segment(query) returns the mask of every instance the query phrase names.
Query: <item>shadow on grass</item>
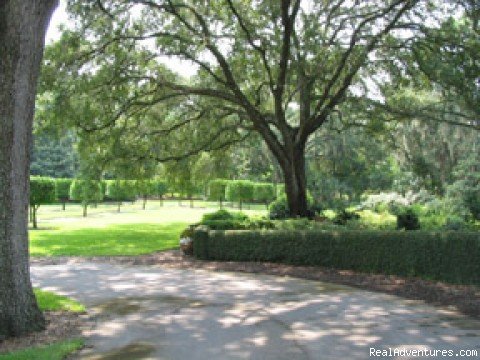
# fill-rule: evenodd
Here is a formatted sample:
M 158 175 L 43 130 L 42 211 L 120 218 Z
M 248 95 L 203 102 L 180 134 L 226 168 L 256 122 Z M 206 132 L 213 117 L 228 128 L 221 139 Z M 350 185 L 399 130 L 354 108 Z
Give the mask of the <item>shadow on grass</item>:
M 32 256 L 105 256 L 136 255 L 145 254 L 178 247 L 179 235 L 188 223 L 171 223 L 167 224 L 133 224 L 115 225 L 99 228 L 53 230 L 30 231 L 30 252 Z

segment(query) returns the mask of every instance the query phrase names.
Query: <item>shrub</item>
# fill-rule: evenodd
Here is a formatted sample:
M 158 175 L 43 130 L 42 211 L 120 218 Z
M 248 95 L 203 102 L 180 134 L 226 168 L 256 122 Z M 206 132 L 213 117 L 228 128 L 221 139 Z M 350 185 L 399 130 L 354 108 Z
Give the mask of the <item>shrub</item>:
M 413 276 L 454 283 L 480 285 L 480 232 L 432 232 L 420 231 L 410 232 L 388 231 L 259 231 L 209 231 L 202 229 L 194 232 L 194 255 L 198 258 L 208 260 L 233 261 L 262 261 L 312 266 L 320 266 L 374 273 L 393 274 L 403 276 Z
M 52 204 L 55 200 L 55 182 L 53 178 L 33 176 L 30 179 L 30 195 L 29 200 L 31 212 L 31 218 L 34 228 L 37 228 L 37 211 L 41 204 Z
M 416 230 L 420 229 L 420 225 L 419 218 L 417 213 L 413 207 L 405 207 L 399 210 L 396 214 L 397 218 L 397 229 L 412 230 Z
M 348 221 L 354 220 L 358 220 L 360 219 L 360 215 L 354 212 L 345 210 L 346 209 L 341 209 L 336 215 L 333 220 L 333 223 L 337 225 L 346 225 Z
M 232 180 L 234 181 L 229 181 L 226 187 L 226 200 L 233 202 L 239 202 L 239 208 L 242 209 L 242 205 L 244 202 L 248 202 L 253 200 L 253 193 L 254 185 L 252 181 L 246 180 Z
M 270 203 L 275 199 L 276 195 L 275 189 L 273 185 L 269 183 L 255 183 L 254 186 L 254 192 L 253 197 L 255 201 L 266 204 L 266 205 Z
M 467 224 L 462 217 L 454 215 L 451 215 L 446 218 L 445 223 L 442 227 L 446 230 L 457 231 L 464 230 L 468 228 Z
M 273 220 L 280 219 L 286 219 L 291 217 L 287 199 L 285 194 L 283 194 L 269 205 L 269 218 Z M 307 195 L 307 200 L 309 217 L 312 218 L 314 217 L 316 213 L 321 213 L 322 209 L 320 205 L 315 203 L 310 195 Z
M 72 183 L 70 189 L 70 199 L 76 201 L 80 201 L 83 206 L 83 216 L 87 217 L 87 208 L 90 203 L 94 202 L 98 202 L 102 201 L 103 197 L 102 187 L 101 186 L 100 181 L 89 179 L 75 179 Z
M 220 210 L 216 212 L 203 215 L 200 225 L 204 225 L 213 230 L 228 230 L 251 229 L 271 229 L 275 226 L 272 221 L 264 218 L 250 218 L 242 212 L 230 212 L 226 210 Z
M 226 200 L 226 188 L 229 181 L 225 179 L 217 179 L 210 181 L 208 185 L 208 199 L 212 201 L 218 201 L 221 209 L 222 206 L 222 202 Z
M 59 179 L 55 179 L 55 197 L 58 201 L 62 203 L 62 209 L 65 210 L 65 204 L 69 199 L 70 187 L 73 180 L 74 179 L 62 178 L 57 178 Z

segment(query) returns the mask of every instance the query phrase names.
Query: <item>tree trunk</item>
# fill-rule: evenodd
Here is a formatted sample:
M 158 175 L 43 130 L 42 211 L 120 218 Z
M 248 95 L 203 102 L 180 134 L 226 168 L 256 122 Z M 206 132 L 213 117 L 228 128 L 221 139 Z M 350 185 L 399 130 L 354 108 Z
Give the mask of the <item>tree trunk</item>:
M 144 210 L 146 209 L 147 197 L 148 196 L 144 196 L 143 198 L 143 202 L 142 209 Z
M 121 204 L 123 203 L 119 202 L 117 204 L 117 212 L 120 213 Z
M 62 210 L 65 211 L 66 209 L 66 202 L 64 202 L 66 201 L 62 202 Z
M 222 199 L 219 199 L 219 205 L 220 209 L 223 209 L 223 204 Z
M 289 160 L 282 162 L 282 169 L 284 173 L 285 185 L 285 191 L 290 212 L 291 217 L 312 217 L 308 210 L 306 182 L 305 159 L 304 145 L 297 145 L 289 149 Z
M 33 212 L 32 210 L 32 218 L 33 228 L 36 229 L 38 228 L 37 223 L 37 213 L 38 207 L 34 205 L 32 208 Z
M 189 197 L 190 203 L 190 208 L 194 208 L 194 201 L 192 197 L 191 196 Z
M 160 206 L 163 207 L 163 196 L 160 196 Z
M 44 38 L 49 19 L 56 5 L 57 0 L 1 0 L 0 5 L 0 159 L 0 333 L 0 339 L 43 329 L 46 323 L 39 309 L 31 286 L 28 253 L 28 234 L 27 230 L 28 218 L 29 183 L 29 152 L 31 144 L 33 115 L 37 80 L 43 52 Z
M 85 203 L 83 205 L 83 217 L 87 217 L 87 211 L 88 205 L 89 204 Z

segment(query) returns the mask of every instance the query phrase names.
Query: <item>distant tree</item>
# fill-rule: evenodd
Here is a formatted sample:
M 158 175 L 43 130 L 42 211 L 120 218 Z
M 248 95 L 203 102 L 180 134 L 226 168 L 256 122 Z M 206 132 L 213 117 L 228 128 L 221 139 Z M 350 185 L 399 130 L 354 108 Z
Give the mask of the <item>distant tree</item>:
M 78 155 L 74 147 L 75 141 L 73 135 L 69 132 L 61 136 L 44 131 L 39 133 L 34 134 L 34 143 L 31 161 L 31 175 L 46 176 L 57 178 L 71 178 L 75 177 L 79 166 L 78 161 Z
M 146 209 L 147 199 L 151 196 L 155 195 L 156 193 L 155 181 L 147 179 L 143 179 L 141 180 L 137 180 L 136 184 L 137 194 L 139 196 L 143 199 L 143 202 L 142 207 L 144 211 Z
M 254 192 L 253 196 L 254 200 L 265 204 L 268 209 L 268 204 L 274 200 L 275 200 L 275 188 L 273 184 L 267 183 L 254 183 Z
M 40 205 L 47 204 L 52 204 L 55 200 L 55 183 L 54 179 L 46 177 L 42 177 L 32 176 L 30 179 L 30 205 L 32 212 L 32 220 L 33 228 L 37 229 L 37 211 Z
M 160 201 L 160 205 L 163 206 L 163 199 L 168 190 L 168 185 L 166 181 L 157 179 L 155 179 L 153 180 L 154 194 L 158 197 Z
M 229 181 L 230 180 L 222 179 L 214 179 L 209 182 L 208 197 L 208 199 L 214 201 L 218 201 L 219 203 L 219 207 L 221 208 L 223 207 L 223 203 L 226 199 L 226 188 Z
M 226 200 L 233 202 L 239 202 L 239 208 L 241 211 L 243 203 L 252 201 L 254 196 L 254 185 L 252 181 L 246 180 L 235 180 L 228 182 L 226 189 Z
M 55 196 L 58 201 L 62 203 L 62 210 L 65 210 L 65 205 L 68 200 L 69 200 L 71 183 L 73 182 L 73 179 L 67 178 L 57 178 L 59 179 L 55 179 Z
M 86 217 L 88 205 L 92 203 L 96 203 L 102 201 L 103 197 L 102 187 L 101 189 L 100 181 L 96 180 L 88 179 L 75 179 L 72 183 L 70 189 L 70 199 L 81 202 L 83 209 L 83 216 Z
M 117 202 L 117 211 L 120 212 L 120 208 L 123 201 L 130 201 L 135 198 L 137 192 L 136 185 L 135 181 L 129 180 L 116 180 L 108 182 L 106 192 L 108 198 L 112 200 Z

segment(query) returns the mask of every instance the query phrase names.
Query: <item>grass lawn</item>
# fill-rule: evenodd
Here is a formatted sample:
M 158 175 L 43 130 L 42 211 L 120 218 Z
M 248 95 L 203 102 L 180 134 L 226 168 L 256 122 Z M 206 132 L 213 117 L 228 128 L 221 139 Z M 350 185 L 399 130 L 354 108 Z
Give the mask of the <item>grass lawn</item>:
M 66 356 L 82 347 L 84 343 L 82 339 L 71 339 L 47 345 L 29 348 L 0 355 L 0 360 L 29 360 L 33 359 L 40 360 L 61 360 Z M 38 289 L 34 289 L 35 295 L 37 299 L 39 306 L 42 311 L 58 311 L 83 312 L 86 310 L 84 306 L 76 301 L 70 298 L 46 291 Z
M 44 346 L 34 347 L 2 355 L 0 355 L 0 360 L 33 360 L 31 359 L 40 360 L 60 360 L 65 358 L 66 356 L 82 347 L 84 343 L 82 339 L 75 339 L 71 340 L 67 340 Z
M 158 202 L 148 202 L 146 210 L 141 209 L 141 201 L 132 204 L 128 203 L 123 204 L 119 213 L 115 204 L 101 204 L 96 208 L 91 207 L 86 218 L 82 217 L 82 210 L 79 204 L 68 204 L 64 212 L 59 205 L 40 206 L 38 213 L 39 230 L 30 229 L 30 255 L 35 256 L 101 256 L 134 255 L 146 254 L 158 251 L 177 248 L 181 231 L 188 225 L 199 221 L 204 213 L 215 211 L 217 203 L 195 202 L 195 208 L 189 208 L 189 202 L 184 201 L 183 206 L 179 206 L 178 201 L 165 201 L 164 206 L 160 206 Z M 261 205 L 254 205 L 251 210 L 243 210 L 250 215 L 267 213 Z

